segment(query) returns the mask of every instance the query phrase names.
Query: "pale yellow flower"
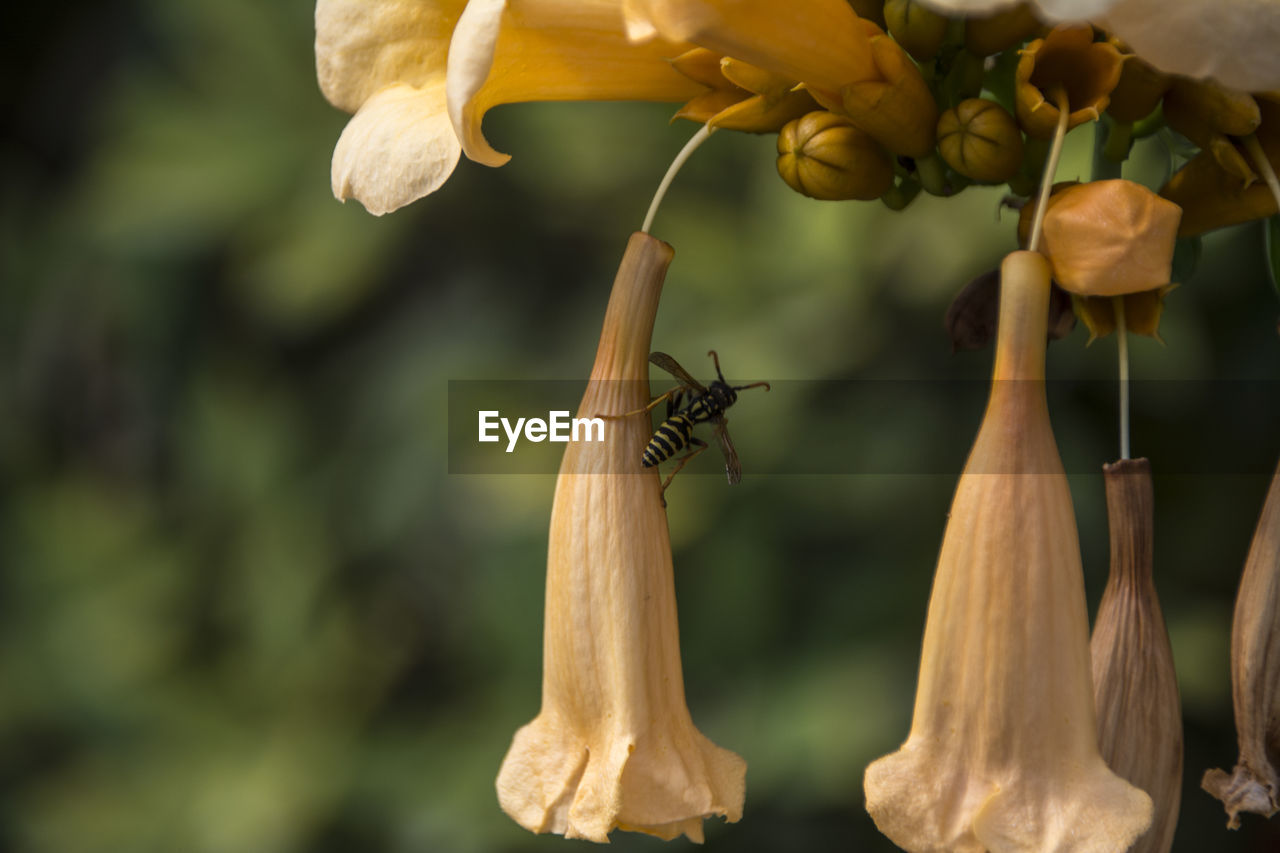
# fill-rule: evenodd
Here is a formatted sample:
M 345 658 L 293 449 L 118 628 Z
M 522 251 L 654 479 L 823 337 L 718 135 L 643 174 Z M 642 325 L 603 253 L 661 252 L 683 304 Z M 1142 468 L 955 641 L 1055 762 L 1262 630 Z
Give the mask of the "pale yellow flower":
M 374 215 L 392 211 L 438 189 L 451 175 L 461 153 L 489 165 L 499 165 L 509 158 L 492 150 L 479 131 L 484 111 L 497 104 L 524 101 L 602 100 L 685 101 L 704 89 L 672 69 L 667 61 L 687 48 L 659 40 L 642 46 L 631 45 L 624 36 L 620 0 L 382 0 L 319 0 L 316 10 L 316 61 L 321 90 L 335 106 L 354 113 L 333 154 L 332 187 L 338 199 L 357 198 Z
M 651 434 L 648 417 L 635 415 L 610 421 L 603 442 L 569 443 L 557 481 L 551 519 L 546 596 L 542 709 L 536 718 L 517 732 L 496 781 L 501 808 L 527 829 L 605 842 L 613 828 L 645 832 L 668 840 L 682 834 L 701 842 L 704 817 L 741 818 L 746 764 L 736 755 L 713 744 L 693 726 L 685 701 L 678 638 L 671 548 L 657 469 L 641 467 L 642 454 Z M 579 416 L 618 415 L 642 408 L 649 402 L 648 353 L 660 292 L 672 248 L 643 233 L 632 237 L 612 291 L 590 382 L 579 407 Z
M 1050 279 L 1048 262 L 1039 253 L 1015 252 L 1003 264 L 994 380 L 984 420 L 956 490 L 940 553 L 926 625 L 914 715 L 909 736 L 898 751 L 871 764 L 865 773 L 866 806 L 880 830 L 899 846 L 914 853 L 1113 853 L 1124 850 L 1151 824 L 1151 798 L 1109 771 L 1099 753 L 1091 678 L 1088 627 L 1078 540 L 1068 484 L 1050 426 L 1043 383 Z

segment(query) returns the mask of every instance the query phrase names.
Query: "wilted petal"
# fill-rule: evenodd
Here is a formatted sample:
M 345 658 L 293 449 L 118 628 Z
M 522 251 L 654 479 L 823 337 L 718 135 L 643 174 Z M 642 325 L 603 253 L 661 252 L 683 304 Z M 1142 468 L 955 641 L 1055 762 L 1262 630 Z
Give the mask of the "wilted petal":
M 444 109 L 444 80 L 436 80 L 421 90 L 399 83 L 382 90 L 368 99 L 346 126 L 335 148 L 331 176 L 334 195 L 341 200 L 357 198 L 371 214 L 382 215 L 423 197 L 440 187 L 451 174 L 459 159 L 461 149 Z
M 668 60 L 686 51 L 689 46 L 658 40 L 636 45 L 626 39 L 620 0 L 471 0 L 458 22 L 448 55 L 448 111 L 464 152 L 471 159 L 494 167 L 510 159 L 492 148 L 482 134 L 481 123 L 486 111 L 497 104 L 531 101 L 630 100 L 685 102 L 703 90 L 701 86 L 673 69 Z

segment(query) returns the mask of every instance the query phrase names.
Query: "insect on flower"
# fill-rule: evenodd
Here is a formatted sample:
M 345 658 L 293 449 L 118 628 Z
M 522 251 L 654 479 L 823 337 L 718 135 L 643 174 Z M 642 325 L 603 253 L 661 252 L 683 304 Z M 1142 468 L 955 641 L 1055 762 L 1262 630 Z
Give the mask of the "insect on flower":
M 714 361 L 718 378 L 707 387 L 698 382 L 671 356 L 661 352 L 650 353 L 649 361 L 674 376 L 681 384 L 656 398 L 644 408 L 617 417 L 625 417 L 649 411 L 664 401 L 668 404 L 665 420 L 658 426 L 642 455 L 643 467 L 654 467 L 671 458 L 687 447 L 692 449 L 678 459 L 678 464 L 662 483 L 663 493 L 678 472 L 693 458 L 707 448 L 707 444 L 691 434 L 696 424 L 711 421 L 725 460 L 727 480 L 731 485 L 739 483 L 742 475 L 738 456 L 729 436 L 724 411 L 736 402 L 738 391 L 756 387 L 771 388 L 767 382 L 757 382 L 741 386 L 731 386 L 724 378 L 716 352 L 712 350 L 707 353 Z

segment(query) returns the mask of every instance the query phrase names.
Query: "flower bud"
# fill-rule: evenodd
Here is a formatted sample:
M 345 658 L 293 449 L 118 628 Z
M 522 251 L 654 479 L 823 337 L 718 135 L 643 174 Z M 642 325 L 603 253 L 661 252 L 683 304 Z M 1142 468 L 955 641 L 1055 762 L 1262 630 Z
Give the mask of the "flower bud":
M 916 61 L 925 61 L 934 57 L 945 38 L 949 23 L 947 19 L 914 0 L 885 0 L 883 11 L 887 31 Z
M 1099 608 L 1090 646 L 1100 753 L 1113 772 L 1151 795 L 1154 809 L 1152 827 L 1129 849 L 1129 853 L 1167 853 L 1171 848 L 1179 810 L 1183 756 L 1183 739 L 1179 695 L 1171 648 L 1153 580 L 1153 492 L 1148 459 L 1126 459 L 1103 467 L 1110 532 L 1110 574 Z
M 703 48 L 694 48 L 672 60 L 673 67 L 685 76 L 711 88 L 689 100 L 674 117 L 709 124 L 714 127 L 753 133 L 775 133 L 785 124 L 818 107 L 807 92 L 796 88 L 796 81 Z
M 1201 787 L 1222 801 L 1229 817 L 1228 828 L 1238 828 L 1240 811 L 1270 816 L 1280 809 L 1280 768 L 1276 768 L 1274 745 L 1280 743 L 1280 625 L 1280 467 L 1273 477 L 1247 558 L 1235 606 L 1232 628 L 1231 663 L 1233 703 L 1240 758 L 1231 774 L 1218 769 L 1206 771 Z
M 953 170 L 974 180 L 990 183 L 1005 182 L 1017 172 L 1022 162 L 1023 148 L 1022 135 L 1013 117 L 996 102 L 979 98 L 964 100 L 954 108 L 942 113 L 937 126 L 938 152 Z
M 965 46 L 970 52 L 983 57 L 1000 53 L 1010 47 L 1020 44 L 1034 34 L 1042 30 L 1044 26 L 1036 17 L 1029 4 L 1023 3 L 988 16 L 967 18 L 964 23 Z
M 900 45 L 869 21 L 859 21 L 860 26 L 868 36 L 871 56 L 877 73 L 877 78 L 863 80 L 845 85 L 840 91 L 842 111 L 859 127 L 895 154 L 923 158 L 933 152 L 938 112 L 934 98 L 918 69 Z
M 1228 89 L 1210 80 L 1201 81 L 1177 79 L 1164 97 L 1163 110 L 1166 123 L 1212 156 L 1227 174 L 1236 179 L 1239 189 L 1244 189 L 1256 181 L 1257 177 L 1252 165 L 1227 137 L 1247 137 L 1261 125 L 1262 117 L 1259 103 L 1249 94 Z
M 526 829 L 605 842 L 616 827 L 670 839 L 683 834 L 700 843 L 703 819 L 714 814 L 736 822 L 742 811 L 745 765 L 740 757 L 713 744 L 693 726 L 685 700 L 679 649 L 671 549 L 657 470 L 640 465 L 651 432 L 648 417 L 619 417 L 649 403 L 648 356 L 661 287 L 673 253 L 670 247 L 644 233 L 631 236 L 610 296 L 594 366 L 578 411 L 584 416 L 612 415 L 603 441 L 569 443 L 557 478 L 549 533 L 541 712 L 515 735 L 495 783 L 502 809 Z
M 796 191 L 813 198 L 827 200 L 870 200 L 882 196 L 892 185 L 894 173 L 891 158 L 876 141 L 842 117 L 828 111 L 815 111 L 786 125 L 779 134 L 777 168 L 782 178 Z
M 1135 54 L 1128 53 L 1123 56 L 1123 62 L 1119 81 L 1110 95 L 1110 101 L 1107 111 L 1115 118 L 1121 121 L 1137 121 L 1145 118 L 1153 112 L 1172 83 L 1171 78 L 1155 69 Z
M 1017 118 L 1028 135 L 1048 139 L 1056 132 L 1059 114 L 1054 93 L 1060 89 L 1067 93 L 1069 113 L 1068 130 L 1088 121 L 1096 121 L 1109 102 L 1109 95 L 1119 81 L 1122 61 L 1119 51 L 1111 44 L 1093 42 L 1093 29 L 1087 25 L 1059 25 L 1044 38 L 1035 40 L 1022 51 L 1015 73 L 1015 95 Z
M 1053 278 L 1067 291 L 1084 296 L 1113 296 L 1156 288 L 1169 282 L 1181 209 L 1140 185 L 1126 180 L 1108 180 L 1088 183 L 1066 189 L 1046 212 L 1043 230 L 1043 250 L 1053 266 Z

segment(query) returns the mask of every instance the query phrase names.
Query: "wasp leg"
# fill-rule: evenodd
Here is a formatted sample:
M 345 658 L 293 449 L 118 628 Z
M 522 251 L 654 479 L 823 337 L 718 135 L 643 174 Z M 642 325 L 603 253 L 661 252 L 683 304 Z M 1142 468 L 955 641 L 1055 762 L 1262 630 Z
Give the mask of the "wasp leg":
M 690 436 L 690 445 L 692 449 L 677 460 L 678 464 L 664 480 L 661 487 L 661 494 L 664 494 L 674 478 L 686 464 L 703 451 L 707 449 L 708 444 L 696 437 Z M 666 506 L 665 497 L 663 497 L 663 505 Z
M 642 408 L 619 414 L 597 414 L 592 416 L 605 420 L 621 419 L 649 412 L 664 401 L 668 401 L 679 389 L 672 389 L 656 398 L 647 405 Z

